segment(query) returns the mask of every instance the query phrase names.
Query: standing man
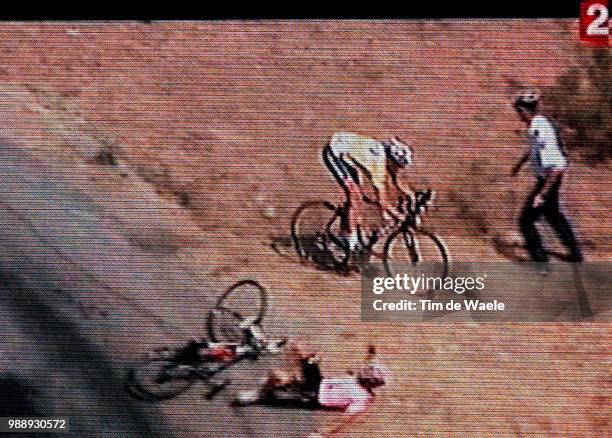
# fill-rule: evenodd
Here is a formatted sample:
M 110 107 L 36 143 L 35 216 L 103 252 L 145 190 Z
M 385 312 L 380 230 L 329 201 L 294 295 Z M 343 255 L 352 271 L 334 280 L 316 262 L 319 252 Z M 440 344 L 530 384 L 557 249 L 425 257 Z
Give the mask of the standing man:
M 535 187 L 528 197 L 520 218 L 520 229 L 525 239 L 527 248 L 533 261 L 542 263 L 541 268 L 542 273 L 547 273 L 549 269 L 547 254 L 535 224 L 542 215 L 549 222 L 562 242 L 570 251 L 569 260 L 573 262 L 582 262 L 583 258 L 581 250 L 570 223 L 561 210 L 559 200 L 559 191 L 568 162 L 557 128 L 544 115 L 540 114 L 538 109 L 539 97 L 534 94 L 526 94 L 516 98 L 514 106 L 521 119 L 528 127 L 528 135 L 530 148 L 512 170 L 512 176 L 516 175 L 527 160 L 531 159 L 532 167 L 535 172 L 537 180 Z

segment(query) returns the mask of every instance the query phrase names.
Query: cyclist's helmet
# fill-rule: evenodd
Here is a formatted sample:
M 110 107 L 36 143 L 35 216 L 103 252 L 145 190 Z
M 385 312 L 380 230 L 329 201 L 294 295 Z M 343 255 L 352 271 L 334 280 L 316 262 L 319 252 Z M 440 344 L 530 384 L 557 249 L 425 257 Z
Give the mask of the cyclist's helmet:
M 411 164 L 412 160 L 412 152 L 410 148 L 407 144 L 401 141 L 397 136 L 383 142 L 387 151 L 387 155 L 396 163 L 401 167 Z
M 390 373 L 388 369 L 382 365 L 374 363 L 371 363 L 366 365 L 358 372 L 357 377 L 361 385 L 367 388 L 372 389 L 379 387 L 386 384 L 389 378 Z
M 520 108 L 524 108 L 528 110 L 533 111 L 537 108 L 539 101 L 540 96 L 536 93 L 527 93 L 519 95 L 515 98 L 514 105 L 516 109 Z

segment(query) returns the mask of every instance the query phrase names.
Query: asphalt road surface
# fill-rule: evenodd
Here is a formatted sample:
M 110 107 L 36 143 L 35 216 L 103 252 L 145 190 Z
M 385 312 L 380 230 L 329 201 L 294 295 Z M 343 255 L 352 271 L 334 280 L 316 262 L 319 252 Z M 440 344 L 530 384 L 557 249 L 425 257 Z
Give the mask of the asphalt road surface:
M 198 269 L 170 256 L 147 253 L 122 235 L 119 225 L 81 189 L 78 178 L 67 178 L 6 140 L 0 150 L 0 374 L 0 416 L 64 416 L 70 419 L 70 436 L 217 436 L 238 437 L 301 436 L 314 428 L 312 412 L 258 407 L 231 409 L 227 402 L 240 389 L 253 386 L 273 363 L 271 358 L 241 365 L 228 373 L 233 383 L 212 401 L 203 399 L 204 386 L 200 384 L 173 400 L 158 404 L 134 400 L 125 390 L 125 373 L 150 346 L 183 340 L 193 333 L 192 321 L 183 317 L 182 296 L 197 291 L 211 303 L 217 294 L 212 284 L 193 272 Z

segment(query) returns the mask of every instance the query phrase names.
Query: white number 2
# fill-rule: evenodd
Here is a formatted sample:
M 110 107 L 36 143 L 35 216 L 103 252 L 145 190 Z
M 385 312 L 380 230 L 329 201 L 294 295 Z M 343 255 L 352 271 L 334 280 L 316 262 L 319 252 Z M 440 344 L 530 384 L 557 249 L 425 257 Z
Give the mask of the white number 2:
M 602 35 L 609 35 L 608 18 L 608 10 L 606 6 L 602 4 L 598 3 L 593 3 L 587 10 L 586 15 L 593 16 L 597 15 L 597 18 L 588 26 L 586 31 L 587 35 L 591 36 Z

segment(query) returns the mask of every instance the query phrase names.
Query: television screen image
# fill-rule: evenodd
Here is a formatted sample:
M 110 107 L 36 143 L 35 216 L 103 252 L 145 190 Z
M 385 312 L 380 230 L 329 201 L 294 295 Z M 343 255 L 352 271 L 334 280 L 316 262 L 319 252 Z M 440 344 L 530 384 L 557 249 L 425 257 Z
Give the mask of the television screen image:
M 0 22 L 0 431 L 8 436 L 32 433 L 42 436 L 251 437 L 347 437 L 610 436 L 611 250 L 611 67 L 606 2 L 586 2 L 573 18 L 255 19 Z

